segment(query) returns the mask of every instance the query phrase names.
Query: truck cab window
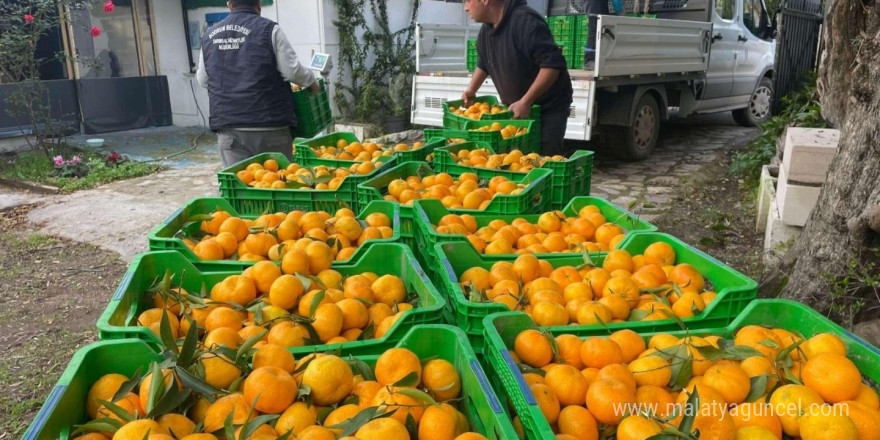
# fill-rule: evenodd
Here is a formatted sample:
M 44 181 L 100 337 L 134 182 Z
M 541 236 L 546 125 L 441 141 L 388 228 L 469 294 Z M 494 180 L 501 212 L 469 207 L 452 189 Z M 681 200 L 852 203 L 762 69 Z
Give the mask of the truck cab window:
M 760 0 L 744 0 L 743 22 L 752 34 L 760 38 L 763 38 L 766 28 L 766 24 L 763 19 L 764 18 L 762 6 Z
M 715 6 L 716 12 L 721 19 L 728 20 L 733 20 L 735 15 L 735 10 L 736 0 L 716 0 Z

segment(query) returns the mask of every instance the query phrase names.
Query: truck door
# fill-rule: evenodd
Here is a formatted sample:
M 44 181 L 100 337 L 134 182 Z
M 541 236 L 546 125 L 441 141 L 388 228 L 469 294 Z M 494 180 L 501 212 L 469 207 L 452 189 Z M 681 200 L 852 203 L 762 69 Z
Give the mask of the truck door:
M 775 43 L 772 39 L 772 29 L 769 24 L 769 17 L 764 8 L 761 0 L 737 0 L 743 2 L 741 24 L 741 36 L 738 42 L 738 51 L 735 68 L 732 95 L 737 96 L 751 95 L 754 91 L 759 79 L 773 63 L 775 54 Z
M 732 91 L 738 44 L 738 40 L 741 35 L 740 25 L 736 22 L 737 0 L 716 0 L 714 10 L 712 14 L 713 28 L 712 43 L 707 79 L 706 91 L 702 100 L 729 97 Z

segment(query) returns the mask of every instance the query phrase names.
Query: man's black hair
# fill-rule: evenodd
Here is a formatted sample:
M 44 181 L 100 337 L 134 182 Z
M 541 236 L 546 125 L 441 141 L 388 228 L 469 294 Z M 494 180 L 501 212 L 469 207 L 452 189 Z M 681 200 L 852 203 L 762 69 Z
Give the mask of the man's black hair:
M 233 8 L 240 8 L 242 7 L 255 8 L 260 5 L 260 0 L 228 0 Z

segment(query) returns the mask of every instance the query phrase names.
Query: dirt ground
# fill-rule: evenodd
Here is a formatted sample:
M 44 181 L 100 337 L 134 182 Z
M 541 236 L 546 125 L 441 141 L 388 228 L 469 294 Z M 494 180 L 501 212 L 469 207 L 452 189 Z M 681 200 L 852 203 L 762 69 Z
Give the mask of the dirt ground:
M 102 250 L 93 246 L 35 232 L 35 227 L 23 219 L 33 204 L 0 212 L 0 295 L 0 350 L 5 358 L 0 364 L 0 382 L 5 390 L 0 396 L 0 439 L 20 438 L 34 417 L 76 350 L 97 339 L 95 324 L 126 269 L 118 254 Z
M 762 268 L 761 255 L 763 251 L 763 233 L 755 232 L 755 205 L 751 190 L 743 186 L 740 180 L 727 174 L 730 163 L 737 150 L 726 150 L 721 153 L 723 160 L 706 164 L 689 178 L 679 182 L 673 200 L 662 213 L 652 221 L 660 230 L 681 239 L 756 280 L 760 280 Z

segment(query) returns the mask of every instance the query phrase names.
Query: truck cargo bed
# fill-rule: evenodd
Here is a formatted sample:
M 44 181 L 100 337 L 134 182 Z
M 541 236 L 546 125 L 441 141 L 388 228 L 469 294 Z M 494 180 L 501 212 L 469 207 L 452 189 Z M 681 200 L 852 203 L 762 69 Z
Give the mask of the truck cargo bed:
M 702 74 L 708 67 L 713 23 L 681 20 L 651 19 L 605 15 L 598 18 L 597 61 L 595 70 L 569 69 L 574 93 L 569 120 L 567 125 L 565 139 L 591 140 L 597 81 L 603 85 L 622 85 L 650 82 L 678 81 Z M 467 40 L 476 38 L 480 27 L 422 24 L 417 25 L 417 74 L 413 81 L 411 123 L 442 127 L 443 102 L 460 99 L 471 78 L 466 66 Z M 481 87 L 477 95 L 498 95 L 490 77 Z

